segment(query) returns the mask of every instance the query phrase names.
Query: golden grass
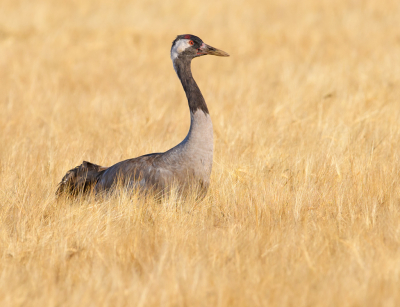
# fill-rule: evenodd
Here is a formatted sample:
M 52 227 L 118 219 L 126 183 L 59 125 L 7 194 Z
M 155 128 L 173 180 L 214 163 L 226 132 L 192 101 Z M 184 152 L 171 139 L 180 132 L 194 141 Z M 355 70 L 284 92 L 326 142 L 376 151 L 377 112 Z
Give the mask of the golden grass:
M 117 1 L 1 0 L 0 5 L 0 301 L 0 306 L 400 306 L 400 128 L 400 5 L 398 1 L 295 0 L 275 1 Z M 170 201 L 159 204 L 122 196 L 99 202 L 90 199 L 56 202 L 54 196 L 56 185 L 66 171 L 86 160 L 106 166 L 146 153 L 163 151 L 175 145 L 185 136 L 189 126 L 189 114 L 185 96 L 173 70 L 169 57 L 170 44 L 177 34 L 194 33 L 206 42 L 231 54 L 230 58 L 204 57 L 193 61 L 194 75 L 208 103 L 215 130 L 215 152 L 211 188 L 203 203 Z

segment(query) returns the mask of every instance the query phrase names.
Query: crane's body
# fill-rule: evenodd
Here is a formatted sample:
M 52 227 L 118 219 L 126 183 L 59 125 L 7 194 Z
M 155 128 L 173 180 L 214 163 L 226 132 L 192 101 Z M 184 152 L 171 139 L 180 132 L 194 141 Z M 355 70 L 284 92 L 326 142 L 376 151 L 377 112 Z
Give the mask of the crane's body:
M 122 161 L 106 169 L 95 186 L 95 191 L 98 192 L 111 189 L 118 178 L 121 185 L 131 188 L 138 188 L 145 191 L 154 190 L 155 192 L 168 190 L 174 185 L 179 188 L 186 190 L 190 186 L 196 185 L 201 189 L 203 193 L 207 191 L 212 168 L 213 150 L 213 138 L 212 123 L 209 115 L 202 111 L 198 111 L 194 114 L 191 114 L 191 126 L 188 135 L 181 143 L 164 153 L 154 153 L 135 158 Z M 120 176 L 120 174 L 130 174 L 130 176 Z
M 66 192 L 74 195 L 94 190 L 96 194 L 112 191 L 119 185 L 127 189 L 155 193 L 164 193 L 174 187 L 180 192 L 188 192 L 194 190 L 199 197 L 203 197 L 208 189 L 212 167 L 213 155 L 213 131 L 212 122 L 204 98 L 191 73 L 191 60 L 196 57 L 208 54 L 220 56 L 229 56 L 225 52 L 204 44 L 201 39 L 193 35 L 179 35 L 173 43 L 171 50 L 171 57 L 174 68 L 181 82 L 187 97 L 190 111 L 191 121 L 189 132 L 183 141 L 176 146 L 163 153 L 154 153 L 122 161 L 110 167 L 103 167 L 85 161 L 79 166 L 67 172 L 60 183 L 56 194 L 60 195 Z

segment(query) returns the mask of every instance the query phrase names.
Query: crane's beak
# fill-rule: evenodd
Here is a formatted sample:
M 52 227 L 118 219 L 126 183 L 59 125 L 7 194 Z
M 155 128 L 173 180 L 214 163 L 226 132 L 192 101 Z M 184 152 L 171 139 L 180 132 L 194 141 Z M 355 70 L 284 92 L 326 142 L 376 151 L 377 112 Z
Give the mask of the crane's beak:
M 227 57 L 230 55 L 224 51 L 221 50 L 208 45 L 204 43 L 203 43 L 198 50 L 197 54 L 198 56 L 207 55 L 213 55 L 218 56 Z

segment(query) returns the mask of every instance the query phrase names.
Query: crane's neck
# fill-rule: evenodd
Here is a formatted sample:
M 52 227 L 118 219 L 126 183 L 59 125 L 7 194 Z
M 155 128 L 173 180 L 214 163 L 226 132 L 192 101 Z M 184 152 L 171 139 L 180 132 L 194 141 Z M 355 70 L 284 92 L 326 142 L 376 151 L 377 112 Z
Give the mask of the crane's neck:
M 198 176 L 205 177 L 201 179 L 208 181 L 211 173 L 213 154 L 213 129 L 211 120 L 206 103 L 203 96 L 192 75 L 191 71 L 190 60 L 177 58 L 173 60 L 174 68 L 181 82 L 187 97 L 190 111 L 191 121 L 190 129 L 185 139 L 171 151 L 178 151 L 180 156 L 192 167 L 201 173 Z
M 186 58 L 180 59 L 178 56 L 173 62 L 174 68 L 181 82 L 187 97 L 191 114 L 195 114 L 199 110 L 203 111 L 205 114 L 209 114 L 207 106 L 203 96 L 192 75 L 191 68 L 191 60 Z

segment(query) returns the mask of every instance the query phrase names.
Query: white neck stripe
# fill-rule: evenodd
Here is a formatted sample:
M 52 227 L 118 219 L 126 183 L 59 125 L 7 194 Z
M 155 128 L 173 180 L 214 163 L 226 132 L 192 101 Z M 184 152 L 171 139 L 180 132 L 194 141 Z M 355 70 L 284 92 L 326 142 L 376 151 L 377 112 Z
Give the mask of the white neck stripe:
M 174 45 L 172 46 L 171 51 L 171 60 L 174 61 L 178 56 L 181 53 L 189 47 L 191 46 L 189 43 L 190 40 L 188 39 L 181 39 L 177 41 L 176 41 Z

